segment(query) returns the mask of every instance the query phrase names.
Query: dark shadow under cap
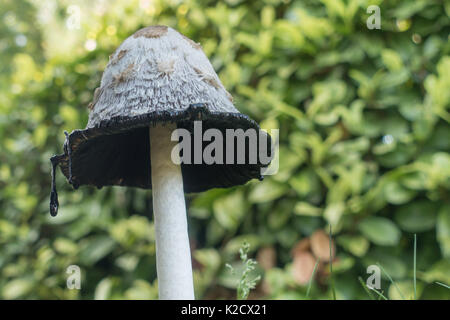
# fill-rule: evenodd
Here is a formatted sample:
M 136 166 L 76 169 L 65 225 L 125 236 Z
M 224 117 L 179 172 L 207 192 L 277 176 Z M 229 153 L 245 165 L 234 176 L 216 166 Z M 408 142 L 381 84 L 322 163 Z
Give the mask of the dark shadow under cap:
M 213 127 L 222 131 L 224 138 L 226 129 L 251 129 L 259 130 L 258 124 L 242 113 L 231 113 L 211 112 L 202 104 L 193 104 L 190 108 L 179 112 L 155 112 L 132 117 L 119 117 L 103 121 L 96 127 L 83 130 L 76 130 L 67 136 L 64 145 L 64 154 L 54 156 L 51 160 L 54 165 L 60 165 L 62 172 L 75 189 L 83 185 L 92 185 L 100 188 L 104 186 L 124 186 L 144 188 L 151 188 L 149 133 L 148 126 L 157 123 L 177 123 L 177 127 L 187 129 L 193 136 L 193 124 L 195 120 L 201 120 L 203 131 Z M 261 179 L 261 168 L 266 166 L 260 162 L 255 164 L 181 164 L 185 192 L 199 192 L 218 187 L 229 187 L 243 184 L 254 178 Z M 269 148 L 271 143 L 270 136 L 266 135 Z M 248 141 L 246 141 L 246 155 L 249 151 Z

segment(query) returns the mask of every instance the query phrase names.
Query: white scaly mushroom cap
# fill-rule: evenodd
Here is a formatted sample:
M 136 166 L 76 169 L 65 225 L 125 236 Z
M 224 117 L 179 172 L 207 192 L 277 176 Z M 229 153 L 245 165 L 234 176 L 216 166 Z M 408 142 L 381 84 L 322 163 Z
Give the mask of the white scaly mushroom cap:
M 224 88 L 208 59 L 199 45 L 173 29 L 165 26 L 151 26 L 138 31 L 123 42 L 111 57 L 102 77 L 101 86 L 94 92 L 94 101 L 88 106 L 91 110 L 87 128 L 95 127 L 100 121 L 118 116 L 136 116 L 155 111 L 180 111 L 188 108 L 191 103 L 206 103 L 210 111 L 221 112 L 238 112 L 233 105 L 231 96 Z

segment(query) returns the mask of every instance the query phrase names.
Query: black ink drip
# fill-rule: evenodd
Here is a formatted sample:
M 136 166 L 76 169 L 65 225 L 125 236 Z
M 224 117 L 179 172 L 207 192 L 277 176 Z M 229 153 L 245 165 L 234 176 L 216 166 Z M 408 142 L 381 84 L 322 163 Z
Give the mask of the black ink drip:
M 70 139 L 69 135 L 67 131 L 64 131 L 65 137 L 66 135 L 67 147 L 68 161 L 70 162 L 68 163 L 69 169 L 69 183 L 73 185 L 72 176 L 72 161 L 71 152 Z
M 51 170 L 52 176 L 51 188 L 50 201 L 50 213 L 53 217 L 57 215 L 59 206 L 58 197 L 57 193 L 55 180 L 56 170 L 58 163 L 57 158 L 53 156 L 50 160 L 52 165 L 52 172 Z

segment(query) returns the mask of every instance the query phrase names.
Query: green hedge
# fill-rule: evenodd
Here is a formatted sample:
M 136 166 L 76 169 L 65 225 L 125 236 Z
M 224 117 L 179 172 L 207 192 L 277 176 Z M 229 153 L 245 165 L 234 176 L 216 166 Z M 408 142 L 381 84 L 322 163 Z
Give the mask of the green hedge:
M 417 298 L 450 299 L 450 291 L 434 282 L 450 284 L 450 18 L 450 2 L 436 0 L 386 1 L 343 0 L 299 1 L 288 0 L 246 1 L 130 1 L 112 2 L 103 6 L 80 1 L 80 29 L 69 30 L 66 25 L 69 0 L 52 7 L 47 1 L 4 0 L 0 9 L 0 230 L 0 298 L 48 298 L 52 299 L 93 298 L 157 298 L 151 195 L 148 191 L 115 187 L 98 190 L 86 187 L 74 192 L 59 173 L 58 178 L 61 208 L 58 217 L 50 218 L 48 211 L 50 155 L 60 152 L 64 137 L 62 131 L 85 127 L 87 119 L 87 108 L 110 54 L 128 36 L 141 27 L 153 24 L 165 24 L 175 28 L 201 44 L 228 90 L 233 94 L 237 108 L 260 122 L 264 128 L 280 128 L 280 171 L 275 175 L 231 189 L 218 189 L 188 197 L 197 298 L 235 298 L 236 279 L 224 265 L 230 263 L 239 269 L 238 251 L 245 239 L 251 244 L 251 253 L 261 262 L 255 272 L 263 275 L 263 283 L 252 292 L 251 297 L 306 299 L 306 285 L 298 278 L 306 263 L 300 256 L 317 257 L 320 231 L 332 227 L 337 253 L 332 265 L 337 299 L 368 299 L 357 278 L 367 279 L 366 266 L 379 263 L 394 280 L 406 298 L 413 297 L 413 235 L 417 233 Z M 327 259 L 321 259 L 309 298 L 324 299 L 332 298 Z M 80 266 L 82 273 L 82 291 L 66 289 L 66 268 L 73 264 Z M 369 30 L 365 24 L 369 16 L 365 9 L 373 3 L 381 7 L 381 30 Z M 400 298 L 395 288 L 383 275 L 382 289 L 389 298 Z M 311 239 L 311 247 L 300 240 Z

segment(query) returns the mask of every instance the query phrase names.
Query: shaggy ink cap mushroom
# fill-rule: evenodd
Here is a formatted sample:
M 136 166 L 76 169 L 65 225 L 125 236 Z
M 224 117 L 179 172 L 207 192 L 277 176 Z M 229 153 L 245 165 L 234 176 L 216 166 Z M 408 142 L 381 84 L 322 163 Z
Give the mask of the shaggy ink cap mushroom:
M 178 128 L 186 128 L 193 136 L 193 125 L 195 120 L 201 120 L 203 131 L 213 127 L 220 130 L 225 138 L 225 129 L 260 129 L 257 123 L 234 108 L 232 96 L 225 89 L 199 44 L 189 39 L 175 30 L 165 26 L 149 26 L 138 31 L 126 39 L 111 56 L 108 64 L 103 74 L 100 87 L 95 90 L 93 100 L 88 107 L 90 111 L 88 123 L 84 130 L 75 130 L 66 136 L 63 154 L 52 156 L 52 186 L 50 212 L 55 216 L 59 207 L 55 184 L 55 166 L 60 165 L 62 172 L 75 189 L 83 185 L 91 185 L 99 187 L 117 185 L 144 188 L 152 188 L 149 135 L 149 125 L 175 123 Z M 182 176 L 185 192 L 199 192 L 218 187 L 229 187 L 243 184 L 254 178 L 262 179 L 261 168 L 268 165 L 260 163 L 258 158 L 257 164 L 225 164 L 181 164 Z M 267 145 L 271 145 L 270 136 L 267 134 Z M 248 141 L 246 141 L 246 152 L 249 153 Z M 224 153 L 229 148 L 224 147 Z

